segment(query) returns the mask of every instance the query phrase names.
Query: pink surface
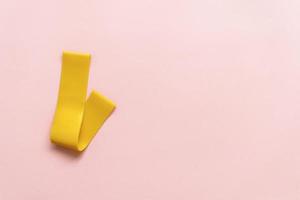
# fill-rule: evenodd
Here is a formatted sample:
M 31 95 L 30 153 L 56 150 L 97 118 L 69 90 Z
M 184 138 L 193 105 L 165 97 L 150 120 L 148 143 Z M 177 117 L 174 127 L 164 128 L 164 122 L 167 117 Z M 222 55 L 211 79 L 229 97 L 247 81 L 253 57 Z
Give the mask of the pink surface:
M 57 0 L 47 1 L 29 0 L 25 1 L 9 0 L 1 2 L 0 13 L 0 90 L 1 134 L 0 147 L 0 200 L 34 199 L 55 200 L 71 199 L 76 200 L 90 199 L 115 200 L 181 200 L 186 199 L 221 200 L 295 200 L 300 199 L 300 0 L 279 1 L 269 0 L 188 0 L 184 1 L 116 0 L 105 1 L 89 0 Z M 49 132 L 57 98 L 62 50 L 71 50 L 93 53 L 89 88 L 98 90 L 117 103 L 117 110 L 105 124 L 86 152 L 80 156 L 55 147 L 49 143 Z

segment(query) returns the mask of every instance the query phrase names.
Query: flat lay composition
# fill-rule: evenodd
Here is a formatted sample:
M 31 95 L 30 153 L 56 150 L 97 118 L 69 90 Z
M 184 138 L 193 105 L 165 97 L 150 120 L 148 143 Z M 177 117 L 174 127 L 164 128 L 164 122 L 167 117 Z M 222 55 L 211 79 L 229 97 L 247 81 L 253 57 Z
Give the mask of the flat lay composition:
M 0 125 L 0 200 L 187 200 L 299 200 L 300 193 L 300 0 L 279 1 L 273 0 L 188 0 L 181 1 L 167 0 L 53 0 L 49 1 L 29 0 L 24 1 L 11 0 L 0 2 Z

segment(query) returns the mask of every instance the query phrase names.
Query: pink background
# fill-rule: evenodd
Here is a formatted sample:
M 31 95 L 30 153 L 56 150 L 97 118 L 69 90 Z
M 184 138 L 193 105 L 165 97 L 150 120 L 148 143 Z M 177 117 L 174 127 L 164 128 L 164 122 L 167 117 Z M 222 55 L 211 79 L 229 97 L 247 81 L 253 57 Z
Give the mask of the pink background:
M 49 1 L 31 0 L 24 1 L 8 0 L 2 2 L 0 8 L 0 109 L 1 135 L 0 146 L 0 200 L 36 199 L 51 200 L 71 199 L 76 200 L 181 200 L 185 199 L 194 200 L 295 200 L 300 199 L 300 0 L 294 0 L 135 0 L 53 0 Z M 55 147 L 49 143 L 49 132 L 55 108 L 59 82 L 62 50 L 71 50 L 92 53 L 92 61 L 89 88 L 98 90 L 117 103 L 117 110 L 105 124 L 86 152 L 80 155 Z

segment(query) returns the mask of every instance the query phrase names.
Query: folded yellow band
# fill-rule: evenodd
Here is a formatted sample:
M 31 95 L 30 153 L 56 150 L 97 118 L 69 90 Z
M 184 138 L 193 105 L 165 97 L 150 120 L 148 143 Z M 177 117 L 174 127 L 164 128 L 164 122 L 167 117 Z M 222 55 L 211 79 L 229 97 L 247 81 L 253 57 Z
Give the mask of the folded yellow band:
M 50 136 L 52 142 L 64 147 L 79 151 L 83 151 L 88 145 L 92 139 L 108 117 L 109 117 L 115 107 L 114 103 L 95 91 L 94 90 L 86 101 L 86 97 L 88 82 L 90 59 L 90 54 L 82 54 L 71 52 L 63 52 L 62 63 L 62 67 L 60 85 L 57 105 Z

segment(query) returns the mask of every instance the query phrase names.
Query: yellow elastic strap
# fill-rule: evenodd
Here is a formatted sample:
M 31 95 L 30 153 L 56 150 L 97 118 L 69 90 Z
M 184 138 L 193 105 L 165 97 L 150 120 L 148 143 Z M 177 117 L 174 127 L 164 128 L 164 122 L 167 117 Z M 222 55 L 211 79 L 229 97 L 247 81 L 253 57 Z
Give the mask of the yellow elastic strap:
M 90 61 L 91 56 L 88 54 L 82 54 L 71 52 L 63 52 L 61 78 L 58 99 L 57 105 L 50 136 L 52 142 L 64 147 L 73 149 L 79 151 L 83 151 L 88 145 L 99 129 L 110 115 L 115 107 L 114 103 L 95 91 L 94 90 L 86 101 Z

